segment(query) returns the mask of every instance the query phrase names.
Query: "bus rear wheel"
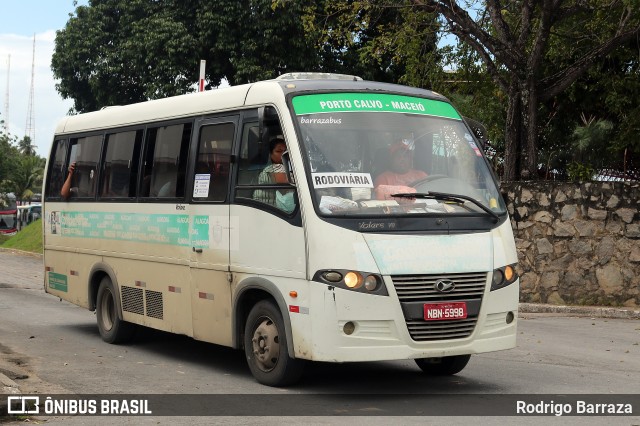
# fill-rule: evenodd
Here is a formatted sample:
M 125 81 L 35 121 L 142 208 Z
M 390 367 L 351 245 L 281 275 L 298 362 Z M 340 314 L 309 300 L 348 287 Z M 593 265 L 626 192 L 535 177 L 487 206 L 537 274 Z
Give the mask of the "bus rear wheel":
M 416 359 L 415 362 L 422 371 L 428 375 L 433 376 L 440 376 L 455 375 L 464 369 L 470 360 L 471 355 L 461 355 L 457 356 L 453 356 L 436 358 L 428 358 Z
M 289 357 L 283 318 L 279 309 L 270 301 L 264 300 L 259 302 L 250 310 L 245 327 L 244 342 L 245 353 L 250 370 L 257 381 L 265 385 L 278 387 L 290 385 L 298 381 L 302 374 L 305 361 Z
M 135 330 L 134 325 L 119 319 L 117 301 L 114 286 L 108 277 L 104 277 L 100 283 L 97 295 L 96 309 L 97 323 L 100 334 L 103 340 L 108 343 L 122 343 L 130 340 Z

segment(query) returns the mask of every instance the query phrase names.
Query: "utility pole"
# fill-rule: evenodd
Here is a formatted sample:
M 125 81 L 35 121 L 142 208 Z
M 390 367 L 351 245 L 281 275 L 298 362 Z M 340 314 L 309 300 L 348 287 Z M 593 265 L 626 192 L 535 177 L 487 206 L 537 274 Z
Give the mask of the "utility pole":
M 3 123 L 4 132 L 8 137 L 9 133 L 9 102 L 10 80 L 10 60 L 11 56 L 9 53 L 7 60 L 7 78 L 6 89 L 4 109 L 4 125 Z
M 34 33 L 33 44 L 32 69 L 31 72 L 31 84 L 29 97 L 27 117 L 26 121 L 25 130 L 25 136 L 29 136 L 31 140 L 31 144 L 35 144 L 35 137 L 34 114 L 34 87 L 35 65 L 35 35 Z

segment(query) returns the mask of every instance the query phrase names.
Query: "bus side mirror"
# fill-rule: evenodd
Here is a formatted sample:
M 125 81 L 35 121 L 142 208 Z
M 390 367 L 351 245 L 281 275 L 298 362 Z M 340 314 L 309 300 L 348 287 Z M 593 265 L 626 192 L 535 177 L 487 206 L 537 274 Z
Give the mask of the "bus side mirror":
M 271 106 L 262 106 L 258 108 L 258 144 L 265 142 L 265 130 L 269 124 L 273 125 L 278 123 L 278 116 L 275 108 Z M 268 137 L 266 141 L 268 143 Z
M 488 135 L 485 126 L 480 122 L 476 120 L 466 117 L 463 118 L 467 124 L 472 131 L 477 140 L 479 141 L 483 150 L 486 148 L 488 139 L 487 140 Z
M 295 178 L 293 177 L 289 151 L 287 149 L 282 155 L 282 162 L 284 167 L 288 182 L 291 184 L 295 184 Z
M 506 207 L 507 205 L 508 207 L 510 200 L 507 192 L 501 192 L 501 196 Z
M 262 144 L 263 140 L 264 128 L 264 112 L 265 108 L 266 107 L 262 106 L 258 108 L 258 139 L 257 141 L 259 145 Z

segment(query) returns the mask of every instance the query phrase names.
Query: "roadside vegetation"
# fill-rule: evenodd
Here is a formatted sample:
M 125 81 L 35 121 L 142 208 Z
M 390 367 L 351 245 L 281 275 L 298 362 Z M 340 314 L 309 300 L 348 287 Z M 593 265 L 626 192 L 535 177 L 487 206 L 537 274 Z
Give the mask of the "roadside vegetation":
M 9 237 L 4 235 L 0 236 L 0 248 L 14 249 L 19 250 L 42 254 L 43 250 L 42 225 L 41 220 L 36 220 L 24 228 L 15 235 Z

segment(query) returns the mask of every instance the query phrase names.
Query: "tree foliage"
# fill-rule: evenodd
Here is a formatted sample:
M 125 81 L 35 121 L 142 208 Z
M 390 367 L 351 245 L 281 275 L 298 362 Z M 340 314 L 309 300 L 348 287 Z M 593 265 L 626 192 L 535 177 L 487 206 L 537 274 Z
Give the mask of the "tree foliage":
M 505 179 L 535 178 L 539 167 L 538 153 L 540 130 L 540 112 L 544 105 L 559 97 L 575 82 L 615 49 L 635 39 L 640 31 L 640 17 L 637 0 L 545 0 L 538 2 L 531 0 L 506 1 L 494 0 L 465 2 L 442 0 L 415 0 L 415 3 L 440 14 L 443 20 L 443 29 L 455 35 L 477 55 L 486 71 L 501 91 L 508 96 L 505 127 Z M 477 7 L 476 16 L 470 14 Z
M 74 111 L 85 112 L 116 104 L 125 104 L 194 91 L 200 58 L 207 60 L 207 79 L 212 87 L 224 80 L 237 84 L 275 77 L 283 72 L 312 70 L 355 74 L 371 80 L 391 82 L 432 89 L 450 97 L 464 113 L 486 123 L 496 154 L 496 163 L 504 179 L 535 178 L 541 165 L 563 169 L 577 160 L 571 135 L 582 126 L 581 115 L 613 123 L 601 160 L 614 161 L 625 151 L 640 153 L 640 11 L 640 0 L 314 0 L 305 3 L 291 0 L 152 0 L 89 0 L 89 5 L 77 7 L 64 29 L 58 32 L 52 65 L 62 97 L 75 99 Z M 436 47 L 441 36 L 454 35 L 458 44 Z
M 436 68 L 434 62 L 425 62 L 425 54 L 435 51 L 436 37 L 434 15 L 418 10 L 411 11 L 404 8 L 388 8 L 365 4 L 362 11 L 357 10 L 363 2 L 347 2 L 343 4 L 327 0 L 304 2 L 289 0 L 196 0 L 187 2 L 176 0 L 90 0 L 88 6 L 79 6 L 64 28 L 57 32 L 52 68 L 58 81 L 57 89 L 64 98 L 73 98 L 75 112 L 87 112 L 111 105 L 131 103 L 194 91 L 194 83 L 198 80 L 199 60 L 207 60 L 207 76 L 210 86 L 218 86 L 224 79 L 233 85 L 276 77 L 285 72 L 312 70 L 356 74 L 368 79 L 425 86 Z M 352 33 L 344 36 L 331 31 L 332 26 L 341 29 L 347 26 Z M 344 18 L 352 19 L 350 13 L 357 14 L 356 19 L 348 22 Z
M 5 133 L 0 133 L 0 194 L 15 193 L 17 200 L 29 199 L 36 193 L 41 192 L 43 176 L 45 164 L 45 160 L 35 155 L 28 147 L 32 147 L 30 138 L 27 136 L 20 140 L 16 137 Z
M 316 48 L 321 54 L 323 70 L 355 74 L 369 80 L 398 83 L 419 87 L 427 87 L 440 79 L 442 73 L 435 55 L 438 36 L 435 30 L 437 24 L 435 15 L 413 5 L 409 0 L 398 2 L 392 6 L 387 3 L 372 1 L 347 0 L 339 1 L 316 2 L 316 7 L 306 7 L 303 19 L 307 34 L 315 43 Z M 289 3 L 281 1 L 277 4 Z
M 272 0 L 196 0 L 187 2 L 178 0 L 90 0 L 88 6 L 79 6 L 64 28 L 57 32 L 52 64 L 54 76 L 61 81 L 56 87 L 63 98 L 74 98 L 74 109 L 78 112 L 93 111 L 105 106 L 131 103 L 186 93 L 193 90 L 198 78 L 200 60 L 207 60 L 206 78 L 211 86 L 218 86 L 224 78 L 232 85 L 274 77 L 286 71 L 296 71 L 317 68 L 320 59 L 305 36 L 299 16 L 305 7 L 303 2 L 287 2 L 286 7 L 274 9 Z
M 18 201 L 29 200 L 33 197 L 35 193 L 41 192 L 45 163 L 44 159 L 36 156 L 28 155 L 21 155 L 18 159 L 17 163 L 12 172 L 11 177 L 8 183 L 8 188 L 15 194 Z
M 341 0 L 331 6 L 336 10 L 347 10 L 349 15 L 332 20 L 338 24 L 322 28 L 333 39 L 351 36 L 358 40 L 353 22 L 374 22 L 372 10 L 387 9 L 396 12 L 401 9 L 408 15 L 422 15 L 422 22 L 428 24 L 427 17 L 433 14 L 439 18 L 439 27 L 426 26 L 436 31 L 456 36 L 459 42 L 457 46 L 444 49 L 434 55 L 432 51 L 416 58 L 414 63 L 450 65 L 455 71 L 450 79 L 444 78 L 436 71 L 432 72 L 431 88 L 443 91 L 452 97 L 462 99 L 466 105 L 478 110 L 486 117 L 495 117 L 502 106 L 498 104 L 501 100 L 506 107 L 501 112 L 503 144 L 499 149 L 504 153 L 503 174 L 506 179 L 535 178 L 539 168 L 539 153 L 541 146 L 547 145 L 550 127 L 563 98 L 576 82 L 629 44 L 634 44 L 637 51 L 640 22 L 640 2 L 633 0 L 422 0 L 388 2 L 380 0 Z M 406 83 L 423 86 L 424 82 L 405 78 Z M 565 151 L 570 147 L 570 136 L 562 144 Z M 563 129 L 563 135 L 570 135 L 574 128 Z M 575 127 L 578 112 L 571 122 Z M 637 79 L 637 71 L 629 73 Z M 447 87 L 448 80 L 453 80 L 452 85 Z

